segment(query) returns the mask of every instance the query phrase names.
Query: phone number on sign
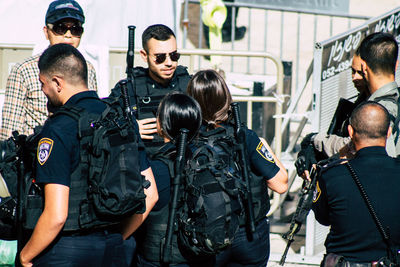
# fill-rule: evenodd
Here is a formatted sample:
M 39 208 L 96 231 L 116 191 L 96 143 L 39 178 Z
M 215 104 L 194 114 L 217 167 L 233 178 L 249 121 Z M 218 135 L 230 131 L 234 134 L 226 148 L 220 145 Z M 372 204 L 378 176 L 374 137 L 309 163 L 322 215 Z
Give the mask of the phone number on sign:
M 327 69 L 322 72 L 322 79 L 324 80 L 333 76 L 341 72 L 346 70 L 351 67 L 351 60 L 347 60 L 340 63 L 339 63 L 337 67 L 333 66 Z

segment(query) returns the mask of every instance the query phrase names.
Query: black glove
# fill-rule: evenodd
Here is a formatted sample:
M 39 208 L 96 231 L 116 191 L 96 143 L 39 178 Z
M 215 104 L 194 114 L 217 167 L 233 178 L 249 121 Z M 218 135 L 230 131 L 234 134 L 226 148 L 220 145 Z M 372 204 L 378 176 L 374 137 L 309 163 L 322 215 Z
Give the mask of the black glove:
M 306 170 L 310 171 L 312 165 L 317 163 L 317 162 L 313 146 L 310 143 L 309 145 L 301 149 L 298 154 L 297 160 L 295 161 L 295 165 L 298 175 L 301 176 Z

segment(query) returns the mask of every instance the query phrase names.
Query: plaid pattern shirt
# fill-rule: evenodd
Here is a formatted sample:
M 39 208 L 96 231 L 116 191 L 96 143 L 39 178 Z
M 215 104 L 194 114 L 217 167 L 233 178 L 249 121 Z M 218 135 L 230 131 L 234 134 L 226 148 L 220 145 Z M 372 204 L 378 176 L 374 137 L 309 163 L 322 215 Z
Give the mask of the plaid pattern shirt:
M 15 65 L 12 69 L 8 78 L 6 86 L 4 103 L 2 111 L 2 123 L 0 131 L 0 140 L 4 140 L 10 137 L 13 131 L 17 130 L 21 134 L 29 135 L 33 133 L 33 129 L 37 126 L 43 124 L 48 117 L 47 102 L 47 98 L 41 89 L 41 84 L 39 80 L 39 73 L 38 62 L 41 54 L 39 54 L 28 58 L 23 62 Z M 87 62 L 88 66 L 88 84 L 89 90 L 97 90 L 97 86 L 95 69 L 91 63 Z

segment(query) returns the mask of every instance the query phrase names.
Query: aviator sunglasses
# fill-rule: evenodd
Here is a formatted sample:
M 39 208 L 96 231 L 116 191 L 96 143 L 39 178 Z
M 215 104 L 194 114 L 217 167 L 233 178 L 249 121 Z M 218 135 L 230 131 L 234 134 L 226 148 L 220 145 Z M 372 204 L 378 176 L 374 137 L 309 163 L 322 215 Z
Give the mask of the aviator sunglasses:
M 55 34 L 60 35 L 64 35 L 69 29 L 73 36 L 80 37 L 83 33 L 84 30 L 82 26 L 76 25 L 69 26 L 63 23 L 60 23 L 56 24 L 48 24 L 49 29 L 53 31 Z
M 180 57 L 180 53 L 176 52 L 178 51 L 174 51 L 170 53 L 161 53 L 155 54 L 156 60 L 154 61 L 158 64 L 159 64 L 163 63 L 166 60 L 167 56 L 168 55 L 172 61 L 178 61 Z

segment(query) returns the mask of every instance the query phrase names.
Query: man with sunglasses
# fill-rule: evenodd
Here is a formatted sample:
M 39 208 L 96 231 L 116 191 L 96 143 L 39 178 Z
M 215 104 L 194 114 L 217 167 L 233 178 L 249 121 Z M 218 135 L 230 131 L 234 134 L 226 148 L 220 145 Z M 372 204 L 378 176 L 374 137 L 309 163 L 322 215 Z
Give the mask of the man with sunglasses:
M 148 154 L 154 154 L 165 143 L 157 134 L 156 120 L 155 116 L 159 104 L 162 98 L 168 93 L 172 91 L 178 91 L 185 92 L 190 76 L 185 67 L 178 65 L 180 55 L 177 51 L 177 44 L 175 35 L 169 27 L 161 24 L 156 24 L 148 27 L 142 34 L 142 44 L 143 48 L 140 52 L 142 59 L 147 62 L 148 68 L 135 67 L 133 72 L 134 78 L 133 82 L 129 81 L 128 86 L 128 92 L 129 100 L 138 122 L 141 137 L 144 142 Z M 121 91 L 119 82 L 112 91 L 110 96 L 119 96 Z
M 36 126 L 42 125 L 47 118 L 49 113 L 48 108 L 51 110 L 46 97 L 41 90 L 41 84 L 39 80 L 39 70 L 37 65 L 40 54 L 28 58 L 21 63 L 15 65 L 12 69 L 8 78 L 5 94 L 5 99 L 2 114 L 2 125 L 0 131 L 0 140 L 6 139 L 16 130 L 21 134 L 30 135 Z M 45 24 L 43 28 L 44 34 L 50 45 L 61 43 L 69 44 L 77 48 L 80 43 L 81 37 L 84 31 L 82 25 L 85 21 L 84 13 L 80 5 L 75 0 L 59 0 L 51 2 L 46 13 Z M 97 90 L 96 74 L 93 65 L 88 62 L 88 81 L 90 90 Z

